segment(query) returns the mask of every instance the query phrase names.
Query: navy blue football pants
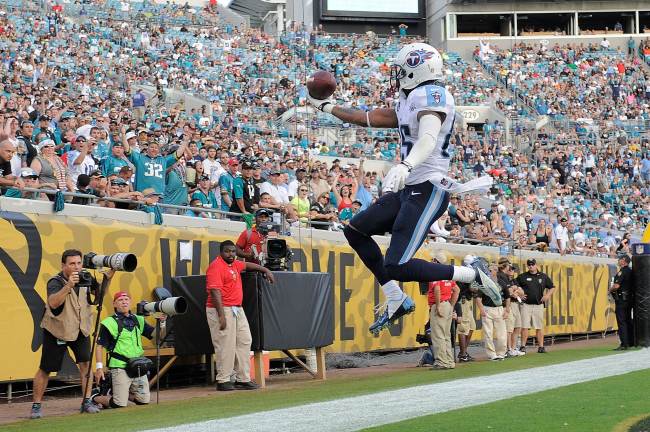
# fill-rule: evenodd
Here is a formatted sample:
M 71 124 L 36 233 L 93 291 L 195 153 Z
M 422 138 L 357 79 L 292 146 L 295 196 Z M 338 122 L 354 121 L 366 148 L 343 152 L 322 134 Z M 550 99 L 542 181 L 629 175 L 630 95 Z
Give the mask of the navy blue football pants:
M 441 280 L 450 280 L 453 275 L 453 266 L 433 263 L 413 257 L 426 238 L 430 227 L 446 210 L 449 202 L 449 193 L 428 182 L 408 186 L 396 193 L 389 192 L 384 194 L 372 205 L 352 218 L 344 233 L 350 245 L 357 253 L 363 262 L 371 271 L 381 285 L 391 280 L 427 282 Z M 388 232 L 392 233 L 389 247 L 384 258 L 378 245 L 370 236 L 382 235 Z

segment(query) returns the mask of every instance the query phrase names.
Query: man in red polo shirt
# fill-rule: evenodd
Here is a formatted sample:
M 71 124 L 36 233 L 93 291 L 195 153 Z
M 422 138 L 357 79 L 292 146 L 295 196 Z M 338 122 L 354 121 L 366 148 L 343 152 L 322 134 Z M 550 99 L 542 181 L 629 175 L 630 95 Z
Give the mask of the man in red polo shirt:
M 433 348 L 435 355 L 435 361 L 432 369 L 453 369 L 455 366 L 454 356 L 451 346 L 451 324 L 454 307 L 459 295 L 459 288 L 454 281 L 437 281 L 429 283 L 428 296 L 428 301 L 430 308 L 430 321 L 431 337 Z M 447 262 L 446 257 L 441 251 L 433 257 L 433 263 L 445 264 Z
M 237 256 L 245 259 L 246 262 L 252 262 L 257 264 L 261 264 L 260 260 L 262 255 L 265 251 L 263 246 L 267 236 L 260 233 L 257 229 L 259 225 L 270 221 L 273 211 L 266 208 L 261 208 L 256 211 L 255 216 L 255 225 L 250 229 L 244 230 L 240 235 L 236 243 Z
M 229 240 L 220 243 L 220 255 L 209 266 L 206 273 L 206 286 L 207 292 L 206 313 L 217 362 L 217 390 L 224 391 L 229 391 L 237 389 L 248 390 L 258 389 L 258 385 L 250 381 L 250 363 L 249 356 L 252 339 L 248 322 L 242 307 L 243 293 L 241 277 L 240 273 L 246 270 L 262 272 L 267 280 L 274 282 L 273 274 L 269 270 L 254 263 L 237 261 L 235 244 Z M 229 380 L 234 370 L 236 374 L 236 381 L 234 385 Z

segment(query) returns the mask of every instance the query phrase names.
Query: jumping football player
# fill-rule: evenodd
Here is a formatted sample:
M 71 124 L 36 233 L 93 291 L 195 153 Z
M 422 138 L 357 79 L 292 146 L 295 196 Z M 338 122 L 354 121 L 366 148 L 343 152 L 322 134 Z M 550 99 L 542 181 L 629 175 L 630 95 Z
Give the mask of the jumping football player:
M 445 280 L 473 283 L 500 302 L 499 288 L 490 277 L 486 261 L 481 258 L 472 262 L 470 267 L 445 265 L 413 258 L 425 239 L 429 228 L 447 209 L 450 193 L 460 193 L 487 188 L 493 183 L 489 175 L 461 184 L 447 176 L 450 162 L 449 146 L 455 119 L 455 103 L 452 95 L 444 86 L 443 60 L 436 49 L 425 43 L 414 43 L 401 48 L 391 68 L 390 80 L 392 89 L 399 92 L 399 100 L 395 108 L 383 108 L 366 111 L 337 106 L 333 98 L 321 99 L 307 98 L 313 106 L 346 122 L 372 128 L 398 128 L 401 139 L 401 162 L 391 168 L 384 180 L 384 194 L 366 210 L 354 216 L 344 231 L 347 240 L 381 285 L 386 301 L 377 319 L 369 329 L 374 335 L 400 317 L 415 310 L 415 302 L 401 290 L 396 281 L 410 281 L 427 282 Z M 392 233 L 389 247 L 384 258 L 372 236 L 387 233 Z

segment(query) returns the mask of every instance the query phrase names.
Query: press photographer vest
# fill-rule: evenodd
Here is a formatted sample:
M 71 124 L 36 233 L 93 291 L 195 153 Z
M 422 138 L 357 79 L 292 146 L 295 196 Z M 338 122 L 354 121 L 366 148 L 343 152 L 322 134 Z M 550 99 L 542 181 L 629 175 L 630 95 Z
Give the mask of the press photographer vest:
M 130 330 L 125 327 L 121 328 L 115 315 L 104 319 L 101 323 L 110 333 L 116 341 L 113 350 L 109 353 L 110 359 L 108 363 L 108 368 L 124 368 L 127 362 L 116 358 L 111 354 L 116 353 L 121 357 L 130 359 L 140 357 L 145 353 L 142 347 L 142 334 L 144 330 L 144 317 L 137 315 L 133 315 L 137 321 L 137 326 Z
M 71 342 L 77 340 L 80 331 L 84 336 L 88 336 L 91 332 L 93 310 L 91 305 L 87 302 L 87 297 L 88 287 L 80 287 L 78 296 L 73 287 L 65 298 L 62 312 L 58 315 L 54 315 L 47 301 L 45 303 L 45 312 L 41 324 L 41 328 L 45 329 L 58 339 Z M 56 279 L 65 284 L 65 281 L 58 275 L 52 279 Z

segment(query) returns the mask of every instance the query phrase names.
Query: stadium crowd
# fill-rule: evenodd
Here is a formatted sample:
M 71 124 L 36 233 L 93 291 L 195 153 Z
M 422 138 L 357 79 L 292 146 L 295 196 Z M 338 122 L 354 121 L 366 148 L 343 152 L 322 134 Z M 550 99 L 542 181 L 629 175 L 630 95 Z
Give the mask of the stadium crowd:
M 12 173 L 20 179 L 4 195 L 25 198 L 54 200 L 54 196 L 32 191 L 39 188 L 95 195 L 95 200 L 76 196 L 72 203 L 156 211 L 164 204 L 162 212 L 205 218 L 237 217 L 267 207 L 291 224 L 338 230 L 380 195 L 383 172 L 364 170 L 364 159 L 399 160 L 398 134 L 355 128 L 352 142 L 328 144 L 317 133 L 327 127 L 340 131 L 352 129 L 311 113 L 293 122 L 281 123 L 276 118 L 293 109 L 307 111 L 304 78 L 317 68 L 333 71 L 338 80 L 337 98 L 350 105 L 366 109 L 387 104 L 389 60 L 409 37 L 402 35 L 330 35 L 318 28 L 308 33 L 297 22 L 279 39 L 255 29 L 242 29 L 229 23 L 210 7 L 197 11 L 170 5 L 157 20 L 149 19 L 158 9 L 125 8 L 120 2 L 111 0 L 81 5 L 56 4 L 48 10 L 6 8 L 0 16 L 0 126 L 17 152 L 11 161 Z M 481 61 L 484 68 L 472 66 L 455 53 L 443 53 L 448 67 L 447 83 L 459 104 L 489 104 L 509 115 L 546 114 L 570 127 L 556 127 L 554 122 L 534 136 L 518 133 L 518 146 L 505 146 L 505 127 L 497 122 L 456 132 L 451 174 L 462 181 L 487 172 L 495 178 L 491 208 L 480 208 L 484 197 L 454 198 L 446 215 L 431 229 L 437 241 L 501 244 L 524 249 L 550 250 L 594 256 L 612 256 L 629 245 L 629 234 L 647 225 L 649 208 L 650 150 L 644 136 L 650 84 L 638 58 L 600 47 L 540 47 L 519 44 L 511 51 L 495 50 Z M 193 108 L 169 99 L 168 89 L 175 89 L 205 101 Z M 313 156 L 356 157 L 358 163 L 324 162 Z M 636 129 L 628 130 L 623 120 L 639 119 Z M 153 94 L 134 90 L 138 84 L 156 89 Z M 503 79 L 514 94 L 496 83 Z M 524 95 L 523 105 L 510 94 Z M 115 202 L 107 198 L 122 198 L 132 202 Z

